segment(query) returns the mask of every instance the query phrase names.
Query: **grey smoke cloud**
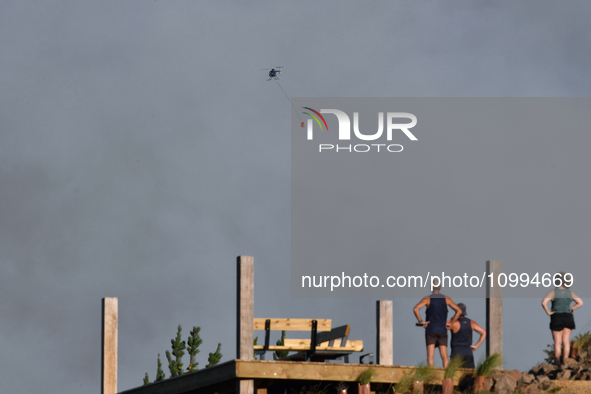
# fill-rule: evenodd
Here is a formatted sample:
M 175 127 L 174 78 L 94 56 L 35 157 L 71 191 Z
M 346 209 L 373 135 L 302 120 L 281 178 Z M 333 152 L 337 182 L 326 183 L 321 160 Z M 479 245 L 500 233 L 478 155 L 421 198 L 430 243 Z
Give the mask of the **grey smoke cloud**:
M 588 96 L 588 22 L 591 9 L 586 3 L 482 3 L 357 4 L 352 2 L 281 2 L 231 3 L 110 1 L 97 3 L 28 1 L 0 4 L 0 69 L 0 133 L 0 251 L 0 308 L 1 378 L 6 392 L 58 391 L 68 393 L 100 390 L 100 299 L 108 295 L 120 298 L 119 391 L 140 385 L 145 372 L 155 375 L 157 354 L 165 352 L 180 323 L 186 336 L 193 325 L 202 326 L 201 368 L 219 341 L 226 361 L 234 355 L 235 256 L 242 254 L 255 256 L 255 315 L 282 316 L 287 309 L 292 317 L 331 317 L 335 322 L 352 324 L 352 338 L 363 339 L 368 352 L 375 347 L 373 300 L 315 300 L 314 305 L 292 298 L 286 288 L 290 275 L 290 106 L 278 87 L 266 81 L 262 68 L 280 64 L 287 67 L 280 82 L 290 97 L 473 96 Z M 550 338 L 537 299 L 506 307 L 507 350 L 527 342 L 527 351 L 507 353 L 507 367 L 524 369 L 539 361 Z M 424 359 L 421 334 L 407 323 L 414 300 L 395 303 L 395 330 L 406 339 L 394 343 L 395 362 L 412 366 Z M 565 240 L 584 239 L 590 228 L 573 213 Z M 513 320 L 530 309 L 532 333 L 515 332 Z M 466 302 L 475 321 L 483 322 L 482 308 Z M 532 222 L 533 235 L 525 235 L 532 246 L 540 226 Z M 473 260 L 497 258 L 484 249 Z M 584 307 L 580 315 L 584 323 L 589 317 Z

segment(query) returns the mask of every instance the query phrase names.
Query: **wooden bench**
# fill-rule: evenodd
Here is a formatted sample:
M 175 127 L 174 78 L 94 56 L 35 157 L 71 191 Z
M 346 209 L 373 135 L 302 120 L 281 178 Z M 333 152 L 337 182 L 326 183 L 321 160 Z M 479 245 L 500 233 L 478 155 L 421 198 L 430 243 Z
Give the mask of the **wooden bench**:
M 265 330 L 264 345 L 254 345 L 255 355 L 259 355 L 262 361 L 267 351 L 297 352 L 279 359 L 297 361 L 322 361 L 344 357 L 344 362 L 349 363 L 348 355 L 354 352 L 361 352 L 363 348 L 363 342 L 358 340 L 348 340 L 350 325 L 345 325 L 332 329 L 330 319 L 286 319 L 254 318 L 254 330 Z M 284 345 L 270 345 L 270 331 L 306 331 L 310 333 L 310 339 L 292 339 L 284 338 Z

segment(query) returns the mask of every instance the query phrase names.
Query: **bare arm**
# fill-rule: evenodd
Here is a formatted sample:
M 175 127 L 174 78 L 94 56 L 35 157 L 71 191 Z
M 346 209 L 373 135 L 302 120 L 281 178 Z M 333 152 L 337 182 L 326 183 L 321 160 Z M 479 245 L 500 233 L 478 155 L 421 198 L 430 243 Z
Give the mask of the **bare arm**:
M 480 334 L 480 338 L 476 344 L 471 346 L 471 348 L 475 351 L 484 341 L 487 335 L 486 331 L 474 321 L 471 321 L 471 325 L 473 330 Z
M 576 309 L 580 308 L 583 304 L 583 302 L 581 298 L 577 296 L 574 292 L 571 291 L 571 296 L 573 300 L 576 304 L 575 305 L 571 307 L 571 311 L 573 311 Z
M 547 314 L 550 315 L 554 314 L 556 312 L 551 312 L 548 308 L 548 303 L 553 300 L 554 296 L 554 290 L 550 290 L 546 296 L 542 301 L 542 305 Z
M 460 328 L 460 324 L 459 321 L 453 322 L 455 323 L 450 323 L 451 321 L 451 320 L 447 322 L 447 329 L 451 330 L 453 334 L 458 332 Z
M 461 310 L 449 297 L 446 297 L 446 301 L 448 306 L 449 306 L 456 312 L 454 316 L 449 322 L 450 325 L 457 321 L 458 320 L 460 316 L 462 311 Z
M 413 309 L 413 311 L 417 320 L 419 323 L 423 323 L 423 327 L 425 327 L 426 328 L 429 322 L 423 322 L 421 317 L 420 314 L 420 309 L 425 306 L 428 306 L 430 303 L 430 298 L 428 297 L 424 297 Z

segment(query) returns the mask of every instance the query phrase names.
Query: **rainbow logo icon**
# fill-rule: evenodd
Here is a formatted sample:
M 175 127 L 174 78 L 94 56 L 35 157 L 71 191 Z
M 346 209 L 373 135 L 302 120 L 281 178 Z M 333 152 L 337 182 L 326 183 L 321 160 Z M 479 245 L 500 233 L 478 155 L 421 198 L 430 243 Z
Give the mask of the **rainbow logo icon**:
M 328 132 L 328 129 L 327 124 L 323 116 L 317 111 L 311 108 L 307 107 L 301 107 L 308 110 L 314 113 L 314 114 L 306 112 L 302 112 L 305 114 L 310 116 L 318 123 L 322 131 L 323 127 L 322 124 L 318 118 L 319 117 L 322 121 Z

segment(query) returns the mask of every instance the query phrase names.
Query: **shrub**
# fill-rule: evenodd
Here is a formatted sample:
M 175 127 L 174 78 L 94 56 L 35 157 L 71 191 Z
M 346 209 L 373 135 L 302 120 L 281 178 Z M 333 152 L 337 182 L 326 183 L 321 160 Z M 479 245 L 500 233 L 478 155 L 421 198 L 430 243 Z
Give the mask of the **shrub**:
M 214 353 L 209 353 L 208 362 L 208 363 L 205 368 L 208 368 L 218 364 L 222 356 L 220 352 L 221 348 L 221 343 L 218 343 L 218 347 Z
M 587 333 L 582 333 L 576 336 L 575 337 L 573 341 L 573 348 L 576 349 L 581 349 L 579 350 L 583 351 L 587 350 L 590 347 L 591 343 L 591 332 L 585 332 Z
M 188 346 L 187 348 L 185 341 L 181 340 L 182 327 L 179 324 L 176 338 L 171 339 L 172 353 L 168 350 L 165 352 L 171 377 L 182 375 L 184 373 L 183 368 L 182 358 L 185 353 L 184 350 L 187 349 L 190 356 L 189 365 L 186 369 L 190 372 L 197 370 L 198 362 L 196 362 L 195 357 L 199 352 L 198 348 L 201 344 L 202 340 L 199 335 L 200 327 L 194 326 L 187 340 Z M 208 363 L 206 368 L 218 364 L 222 356 L 220 351 L 222 343 L 218 343 L 217 349 L 213 353 L 209 353 Z M 162 370 L 162 364 L 160 360 L 160 354 L 158 354 L 157 365 L 156 381 L 164 380 L 166 378 L 165 374 Z M 144 384 L 150 383 L 147 372 L 144 378 Z M 256 337 L 254 343 L 256 344 Z
M 187 341 L 188 346 L 187 349 L 189 353 L 190 357 L 189 366 L 187 369 L 190 371 L 196 370 L 199 363 L 195 361 L 195 357 L 199 352 L 198 347 L 202 344 L 202 340 L 199 335 L 200 327 L 196 327 L 194 326 L 192 331 L 191 331 Z
M 290 353 L 287 351 L 276 351 L 273 355 L 273 359 L 275 360 L 279 360 L 286 357 Z M 284 346 L 285 335 L 286 331 L 282 330 L 281 337 L 276 343 L 277 346 Z
M 160 360 L 160 354 L 158 354 L 157 361 L 157 368 L 156 381 L 164 380 L 165 378 L 165 374 L 162 369 L 162 364 Z

